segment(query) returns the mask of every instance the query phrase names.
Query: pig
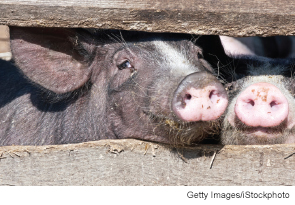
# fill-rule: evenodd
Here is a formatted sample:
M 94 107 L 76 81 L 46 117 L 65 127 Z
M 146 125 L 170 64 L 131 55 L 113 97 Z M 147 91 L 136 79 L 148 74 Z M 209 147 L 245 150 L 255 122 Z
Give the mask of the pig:
M 223 70 L 223 76 L 227 76 L 225 88 L 228 92 L 229 98 L 229 104 L 224 116 L 221 133 L 221 144 L 227 145 L 230 144 L 236 145 L 273 144 L 286 144 L 295 142 L 295 100 L 294 102 L 295 88 L 294 72 L 293 70 L 295 61 L 291 58 L 280 58 L 279 54 L 271 58 L 248 53 L 244 50 L 237 54 L 232 53 L 229 59 L 221 59 L 222 63 L 230 62 L 231 66 Z M 235 44 L 233 43 L 225 49 L 231 51 L 232 45 L 236 50 Z
M 42 145 L 76 143 L 106 139 L 120 139 L 131 138 L 166 143 L 172 145 L 188 145 L 199 143 L 208 136 L 219 131 L 220 125 L 220 119 L 226 109 L 228 101 L 227 94 L 216 72 L 218 60 L 215 56 L 220 52 L 217 46 L 223 47 L 218 37 L 210 36 L 204 36 L 198 37 L 184 34 L 152 33 L 125 31 L 89 29 L 43 28 L 32 28 L 10 27 L 11 47 L 14 63 L 0 61 L 0 145 Z
M 238 37 L 220 36 L 221 41 L 225 51 L 228 56 L 236 57 L 240 55 L 255 56 L 259 56 L 271 58 L 295 58 L 295 36 L 281 36 L 261 37 L 257 36 L 249 37 Z

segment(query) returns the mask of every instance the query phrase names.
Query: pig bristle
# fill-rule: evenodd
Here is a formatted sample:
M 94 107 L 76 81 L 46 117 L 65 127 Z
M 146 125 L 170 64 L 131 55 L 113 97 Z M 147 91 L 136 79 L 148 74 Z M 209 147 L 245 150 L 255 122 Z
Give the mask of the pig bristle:
M 20 73 L 16 67 L 11 70 L 7 65 L 6 70 L 1 69 L 3 94 L 2 105 L 2 132 L 1 145 L 10 145 L 14 144 L 27 145 L 36 145 L 74 143 L 104 139 L 133 138 L 169 143 L 173 146 L 198 144 L 209 135 L 219 134 L 221 120 L 209 122 L 183 122 L 173 108 L 174 93 L 188 75 L 204 72 L 215 76 L 218 80 L 213 77 L 212 81 L 227 83 L 222 73 L 214 74 L 214 70 L 208 62 L 203 58 L 202 49 L 195 44 L 200 37 L 186 35 L 188 38 L 174 34 L 152 34 L 141 32 L 101 30 L 97 29 L 64 29 L 60 28 L 52 29 L 28 29 L 15 28 L 13 44 L 15 52 L 22 48 L 20 60 L 15 59 L 20 69 L 39 71 L 30 78 L 26 79 L 26 73 Z M 127 69 L 120 69 L 121 59 L 122 60 L 131 62 Z M 20 42 L 18 36 L 26 32 L 27 41 Z M 196 87 L 208 83 L 202 80 L 196 80 Z M 68 74 L 74 78 L 60 78 L 61 74 Z M 228 66 L 220 64 L 218 70 Z M 48 35 L 40 36 L 40 33 L 49 32 Z M 55 32 L 62 34 L 54 38 Z M 37 51 L 44 52 L 42 55 Z M 42 80 L 36 81 L 37 77 Z
M 189 145 L 197 144 L 199 142 L 210 135 L 214 135 L 219 133 L 220 128 L 220 124 L 219 120 L 213 121 L 208 123 L 204 122 L 180 122 L 170 119 L 165 118 L 161 118 L 150 113 L 149 112 L 150 120 L 153 121 L 153 125 L 156 120 L 157 123 L 157 127 L 158 125 L 160 129 L 163 129 L 163 125 L 167 128 L 166 133 L 169 138 L 169 144 L 173 146 L 177 146 L 182 145 L 182 146 Z M 200 128 L 204 123 L 203 129 L 200 130 Z M 198 125 L 196 128 L 196 123 L 198 123 Z

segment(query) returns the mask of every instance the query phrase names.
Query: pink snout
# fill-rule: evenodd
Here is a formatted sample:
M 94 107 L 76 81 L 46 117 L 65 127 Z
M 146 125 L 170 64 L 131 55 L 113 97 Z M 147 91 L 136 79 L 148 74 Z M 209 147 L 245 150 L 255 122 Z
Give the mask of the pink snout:
M 226 110 L 228 103 L 227 93 L 223 87 L 214 77 L 207 74 L 204 74 L 200 77 L 201 74 L 195 74 L 186 78 L 179 87 L 175 94 L 172 104 L 173 109 L 178 118 L 182 120 L 187 122 L 202 121 L 210 121 L 218 119 L 224 112 Z M 195 82 L 197 83 L 190 83 Z
M 262 127 L 272 127 L 280 125 L 283 121 L 287 119 L 289 111 L 288 102 L 286 98 L 279 89 L 275 86 L 271 84 L 267 83 L 257 83 L 250 86 L 243 91 L 239 96 L 236 102 L 235 107 L 235 114 L 245 125 L 255 127 L 259 126 Z

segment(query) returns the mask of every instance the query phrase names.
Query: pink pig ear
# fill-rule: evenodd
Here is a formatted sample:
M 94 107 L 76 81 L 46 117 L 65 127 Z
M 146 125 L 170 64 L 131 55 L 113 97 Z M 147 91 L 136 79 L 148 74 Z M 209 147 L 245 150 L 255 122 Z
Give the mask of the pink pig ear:
M 72 91 L 84 85 L 89 79 L 91 74 L 90 63 L 88 60 L 87 52 L 81 52 L 82 45 L 86 43 L 82 40 L 87 38 L 78 36 L 75 30 L 60 28 L 32 28 L 10 27 L 11 47 L 14 59 L 18 66 L 29 79 L 47 89 L 59 94 Z

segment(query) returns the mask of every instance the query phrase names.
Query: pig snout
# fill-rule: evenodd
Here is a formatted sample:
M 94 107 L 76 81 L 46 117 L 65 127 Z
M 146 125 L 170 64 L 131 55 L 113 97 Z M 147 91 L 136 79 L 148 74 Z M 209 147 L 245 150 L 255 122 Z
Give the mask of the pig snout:
M 248 87 L 241 93 L 237 99 L 235 106 L 235 113 L 239 120 L 243 122 L 245 125 L 255 127 L 272 127 L 280 125 L 283 121 L 287 119 L 289 111 L 288 102 L 286 98 L 280 90 L 275 86 L 271 84 L 267 83 L 256 83 Z
M 172 104 L 172 108 L 177 117 L 182 120 L 187 122 L 200 121 L 210 121 L 218 119 L 222 115 L 226 109 L 228 104 L 228 99 L 227 94 L 225 90 L 222 85 L 218 82 L 214 76 L 204 72 L 200 72 L 191 74 L 183 79 L 176 90 L 173 97 Z

